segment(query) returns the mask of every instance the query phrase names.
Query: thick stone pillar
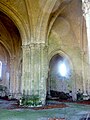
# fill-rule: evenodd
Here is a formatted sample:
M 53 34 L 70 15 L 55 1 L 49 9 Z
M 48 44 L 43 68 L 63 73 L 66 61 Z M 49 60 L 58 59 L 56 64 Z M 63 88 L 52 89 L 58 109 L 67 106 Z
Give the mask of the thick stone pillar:
M 46 94 L 46 90 L 47 92 L 46 87 L 47 80 L 48 74 L 48 67 L 47 54 L 48 56 L 47 51 L 47 47 L 43 44 L 40 45 L 40 50 L 41 58 L 40 56 L 41 60 L 40 63 L 41 63 L 40 67 L 41 71 L 40 69 L 41 72 L 40 77 L 39 88 L 40 94 L 43 104 L 45 104 Z
M 33 43 L 27 46 L 22 46 L 23 52 L 23 58 L 22 67 L 23 65 L 22 74 L 22 85 L 21 90 L 22 88 L 22 94 L 24 91 L 24 94 L 29 95 L 39 95 L 40 98 L 42 102 L 42 104 L 45 104 L 46 92 L 46 87 L 47 71 L 48 73 L 47 68 L 48 68 L 47 61 L 47 46 L 46 48 L 45 44 L 40 43 L 36 43 L 36 44 Z
M 82 0 L 82 9 L 83 9 L 83 14 L 86 21 L 86 29 L 87 29 L 87 41 L 88 41 L 88 58 L 89 58 L 89 64 L 88 64 L 88 68 L 87 68 L 87 77 L 86 77 L 86 81 L 84 81 L 84 87 L 85 87 L 85 89 L 84 92 L 86 92 L 87 91 L 88 93 L 90 93 L 89 87 L 90 88 L 90 77 L 88 77 L 89 72 L 90 73 L 90 0 Z M 87 85 L 85 86 L 85 85 Z M 87 87 L 86 87 L 87 86 Z M 86 93 L 85 93 L 86 94 Z
M 15 74 L 16 76 L 15 72 L 16 74 L 15 65 L 15 60 L 16 58 L 15 57 L 11 57 L 10 60 L 10 93 L 13 97 L 16 91 L 16 85 L 15 87 L 16 83 L 16 78 Z
M 30 54 L 31 56 L 30 51 L 31 53 L 30 48 L 28 45 L 23 45 L 22 47 L 23 55 L 22 68 L 22 78 L 21 85 L 22 83 L 21 88 L 21 92 L 22 94 L 26 94 L 26 95 L 30 94 L 30 81 L 31 79 L 30 76 L 31 78 L 30 73 L 31 73 L 30 68 L 30 61 L 31 63 Z
M 86 85 L 85 72 L 85 65 L 84 56 L 84 52 L 82 52 L 82 74 L 83 86 L 83 93 L 86 94 Z
M 89 58 L 89 65 L 90 63 L 90 0 L 82 0 L 82 4 L 83 14 L 86 20 L 86 24 L 87 32 L 88 46 L 88 50 Z
M 77 91 L 77 80 L 76 76 L 77 78 L 76 70 L 74 70 L 73 73 L 71 80 L 72 78 L 72 97 L 73 101 L 76 101 L 77 99 L 77 95 L 76 97 Z

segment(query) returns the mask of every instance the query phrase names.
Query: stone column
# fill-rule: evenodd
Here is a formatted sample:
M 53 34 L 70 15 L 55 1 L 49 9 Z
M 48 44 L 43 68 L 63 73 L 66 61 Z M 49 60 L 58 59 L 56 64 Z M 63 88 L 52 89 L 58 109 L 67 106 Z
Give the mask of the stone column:
M 88 82 L 88 87 L 87 90 L 89 96 L 90 94 L 90 72 L 88 72 L 88 80 L 87 78 Z M 88 71 L 90 71 L 90 68 L 88 68 Z
M 72 97 L 73 101 L 76 101 L 77 99 L 77 95 L 76 97 L 77 91 L 77 80 L 76 76 L 77 78 L 76 70 L 74 70 L 73 73 L 71 80 L 72 78 Z
M 88 43 L 88 47 L 89 61 L 89 65 L 90 63 L 90 0 L 82 0 L 82 4 L 83 14 L 86 20 L 87 34 Z
M 42 101 L 43 104 L 45 104 L 46 94 L 47 89 L 46 91 L 46 85 L 48 74 L 48 67 L 47 54 L 48 56 L 47 51 L 47 46 L 46 48 L 45 44 L 41 44 L 40 49 L 41 54 L 40 52 L 41 56 L 40 58 L 41 58 L 40 64 L 41 62 L 40 70 L 41 68 L 40 72 L 41 70 L 40 79 L 39 88 L 40 94 Z
M 22 68 L 22 76 L 21 87 L 21 91 L 22 95 L 23 93 L 27 95 L 30 94 L 30 76 L 31 78 L 30 74 L 31 70 L 30 72 L 30 60 L 31 62 L 30 57 L 31 53 L 30 55 L 31 50 L 30 52 L 30 47 L 27 45 L 23 45 L 22 47 L 23 55 Z
M 87 73 L 90 73 L 90 0 L 82 0 L 82 4 L 83 14 L 85 18 L 86 22 L 87 33 L 88 47 L 88 53 L 89 61 L 88 68 L 89 66 L 88 70 L 89 72 Z M 90 78 L 89 77 L 85 78 L 89 80 L 86 81 L 88 81 L 88 85 L 87 83 L 88 87 L 87 86 L 88 90 L 87 88 L 88 92 L 90 91 L 89 89 L 90 87 Z M 87 76 L 88 76 L 88 75 L 87 74 Z M 85 84 L 86 84 L 86 83 L 85 82 Z M 84 84 L 84 86 L 85 86 L 85 85 Z
M 42 104 L 45 104 L 46 92 L 46 87 L 47 71 L 48 73 L 47 67 L 48 69 L 47 60 L 47 46 L 46 48 L 45 44 L 41 43 L 32 43 L 28 46 L 22 46 L 23 52 L 23 57 L 22 68 L 23 66 L 22 73 L 22 94 L 24 90 L 24 92 L 27 96 L 27 94 L 30 95 L 39 95 L 40 98 L 42 102 Z
M 86 94 L 86 85 L 85 72 L 85 65 L 84 56 L 84 52 L 82 50 L 82 74 L 83 86 L 83 93 Z
M 37 44 L 32 44 L 30 45 L 31 51 L 31 86 L 32 94 L 36 95 L 38 94 L 42 102 L 42 104 L 45 104 L 46 94 L 46 86 L 47 74 L 48 70 L 46 69 L 48 68 L 47 61 L 47 48 L 44 43 L 35 43 Z
M 50 68 L 49 68 L 48 69 L 48 74 L 47 83 L 47 87 L 48 97 L 51 97 L 50 92 L 51 88 L 51 84 L 50 75 Z M 48 66 L 49 67 L 49 64 Z
M 19 82 L 18 73 L 19 75 L 18 71 L 19 73 L 18 68 L 18 60 L 16 56 L 12 56 L 10 59 L 10 78 L 9 85 L 10 93 L 13 98 L 18 98 L 18 94 L 20 93 L 19 88 Z
M 11 57 L 10 60 L 10 92 L 12 96 L 15 92 L 15 86 L 16 88 L 15 83 L 16 85 L 15 76 L 15 57 Z
M 30 46 L 31 54 L 30 58 L 31 56 L 31 63 L 30 61 L 31 67 L 31 74 L 30 72 L 31 78 L 31 94 L 36 95 L 38 94 L 39 96 L 39 87 L 40 73 L 40 45 L 39 44 L 31 43 Z

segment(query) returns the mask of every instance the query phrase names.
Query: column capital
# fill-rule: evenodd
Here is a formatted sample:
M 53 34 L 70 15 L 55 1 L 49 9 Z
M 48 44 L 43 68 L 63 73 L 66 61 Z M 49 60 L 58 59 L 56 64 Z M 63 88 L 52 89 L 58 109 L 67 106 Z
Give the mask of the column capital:
M 29 45 L 22 45 L 21 48 L 24 49 L 29 49 Z
M 41 47 L 41 46 L 45 47 L 46 46 L 45 43 L 32 43 L 28 46 L 33 47 Z
M 86 14 L 90 14 L 90 0 L 82 0 L 82 6 L 83 14 L 85 17 Z
M 21 48 L 27 50 L 27 49 L 39 47 L 40 48 L 47 48 L 48 46 L 47 47 L 45 43 L 31 43 L 28 45 L 22 45 Z

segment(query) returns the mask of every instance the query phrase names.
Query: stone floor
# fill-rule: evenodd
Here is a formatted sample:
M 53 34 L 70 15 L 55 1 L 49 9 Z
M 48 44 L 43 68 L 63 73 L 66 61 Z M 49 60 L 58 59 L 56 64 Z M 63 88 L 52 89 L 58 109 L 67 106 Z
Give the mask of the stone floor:
M 0 100 L 0 120 L 90 120 L 90 105 L 79 104 L 75 103 L 71 103 L 63 102 L 63 104 L 65 104 L 69 107 L 58 108 L 44 109 L 36 110 L 28 108 L 29 109 L 20 108 L 16 108 L 12 107 L 12 104 L 16 105 L 14 104 L 16 104 L 15 101 L 9 101 L 3 100 L 5 101 Z M 49 101 L 49 103 L 52 102 L 50 103 L 57 104 L 62 104 L 61 102 L 53 101 Z M 11 107 L 13 109 L 7 109 Z

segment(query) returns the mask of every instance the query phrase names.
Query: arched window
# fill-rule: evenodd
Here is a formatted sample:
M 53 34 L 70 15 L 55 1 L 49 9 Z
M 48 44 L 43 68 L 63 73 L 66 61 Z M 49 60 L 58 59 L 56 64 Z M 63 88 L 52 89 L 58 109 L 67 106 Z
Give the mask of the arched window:
M 2 77 L 2 62 L 0 60 L 0 81 Z

